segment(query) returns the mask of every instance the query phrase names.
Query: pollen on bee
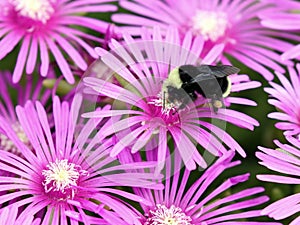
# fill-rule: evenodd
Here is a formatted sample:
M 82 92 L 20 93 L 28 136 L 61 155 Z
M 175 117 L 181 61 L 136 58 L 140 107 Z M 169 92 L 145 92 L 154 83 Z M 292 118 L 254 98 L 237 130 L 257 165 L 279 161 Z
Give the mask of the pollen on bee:
M 213 106 L 217 108 L 221 108 L 223 106 L 222 101 L 218 100 L 217 100 L 213 102 Z

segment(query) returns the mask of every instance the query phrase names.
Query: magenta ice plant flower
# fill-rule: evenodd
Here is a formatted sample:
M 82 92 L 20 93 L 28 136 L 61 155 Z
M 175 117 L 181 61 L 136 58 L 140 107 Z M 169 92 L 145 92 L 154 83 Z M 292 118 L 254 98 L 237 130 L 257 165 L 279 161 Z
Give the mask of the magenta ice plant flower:
M 240 161 L 233 161 L 232 159 L 235 155 L 234 151 L 228 151 L 203 172 L 197 171 L 192 172 L 186 169 L 181 170 L 181 160 L 179 155 L 175 153 L 173 158 L 168 158 L 164 172 L 165 180 L 164 178 L 165 189 L 152 191 L 142 188 L 134 188 L 134 193 L 150 201 L 152 205 L 139 205 L 142 209 L 139 216 L 141 224 L 146 225 L 168 225 L 172 224 L 189 225 L 206 225 L 219 224 L 242 225 L 261 225 L 266 224 L 270 225 L 281 224 L 273 222 L 255 222 L 260 215 L 261 211 L 260 206 L 269 200 L 268 196 L 262 195 L 264 188 L 260 187 L 252 187 L 233 193 L 228 194 L 227 191 L 247 181 L 250 175 L 249 173 L 231 177 L 225 180 L 220 181 L 220 175 L 229 169 L 240 164 Z M 139 155 L 135 154 L 133 157 L 134 161 L 141 160 Z M 148 159 L 156 158 L 156 156 L 148 152 Z M 198 173 L 197 179 L 193 182 L 190 180 Z M 124 162 L 126 160 L 120 159 Z
M 112 127 L 107 127 L 103 134 L 108 135 L 116 134 L 118 141 L 111 151 L 111 156 L 116 156 L 126 147 L 130 147 L 132 153 L 145 150 L 146 151 L 153 149 L 153 145 L 159 146 L 158 151 L 158 170 L 163 169 L 168 141 L 172 140 L 180 154 L 186 166 L 190 170 L 196 169 L 197 165 L 205 168 L 207 164 L 196 147 L 198 144 L 215 156 L 220 156 L 228 150 L 221 144 L 222 140 L 228 148 L 236 150 L 244 157 L 245 153 L 236 141 L 223 129 L 228 122 L 247 129 L 253 130 L 258 124 L 256 120 L 242 113 L 231 109 L 221 108 L 216 113 L 207 105 L 207 101 L 201 96 L 182 110 L 172 103 L 165 104 L 162 89 L 163 82 L 167 79 L 169 73 L 176 67 L 187 64 L 195 65 L 201 53 L 204 40 L 200 35 L 192 41 L 192 33 L 188 32 L 182 41 L 180 41 L 178 30 L 172 28 L 168 29 L 165 39 L 160 32 L 160 28 L 155 27 L 153 38 L 147 29 L 143 30 L 142 40 L 135 40 L 129 35 L 124 35 L 125 44 L 112 40 L 110 52 L 100 48 L 96 49 L 101 59 L 111 70 L 111 74 L 116 74 L 123 86 L 115 85 L 108 80 L 94 77 L 87 77 L 83 79 L 86 86 L 91 88 L 95 94 L 104 95 L 113 99 L 117 105 L 123 104 L 125 108 L 88 112 L 83 116 L 97 118 L 123 116 L 121 120 L 114 123 Z M 260 86 L 259 82 L 250 81 L 247 75 L 235 75 L 230 76 L 233 92 Z M 200 64 L 213 64 L 223 49 L 223 43 L 213 47 L 202 60 Z M 235 104 L 256 105 L 253 101 L 237 97 L 229 97 L 224 100 L 225 104 Z M 215 125 L 216 121 L 222 126 Z M 210 122 L 205 119 L 210 119 Z
M 268 102 L 273 105 L 277 108 L 278 112 L 273 112 L 268 115 L 268 117 L 281 121 L 275 124 L 276 128 L 283 130 L 285 135 L 294 135 L 299 136 L 300 132 L 300 64 L 296 64 L 296 68 L 288 67 L 289 79 L 283 74 L 276 72 L 275 73 L 279 80 L 281 84 L 278 84 L 274 82 L 270 82 L 271 87 L 268 87 L 264 89 L 269 95 L 270 93 L 270 98 Z
M 267 10 L 261 13 L 260 12 L 261 24 L 265 27 L 270 28 L 282 32 L 282 37 L 288 40 L 294 41 L 298 44 L 293 45 L 286 49 L 282 55 L 282 59 L 285 60 L 296 58 L 299 60 L 300 54 L 300 38 L 299 34 L 300 30 L 300 2 L 292 0 L 261 0 L 264 2 L 270 4 Z
M 120 5 L 133 14 L 121 13 L 115 13 L 112 17 L 113 21 L 125 25 L 119 28 L 119 32 L 129 32 L 135 35 L 140 35 L 140 26 L 152 26 L 157 25 L 166 30 L 169 25 L 176 26 L 179 30 L 182 37 L 190 30 L 194 36 L 201 35 L 206 40 L 203 53 L 205 53 L 215 45 L 221 43 L 225 45 L 221 59 L 224 64 L 228 64 L 232 57 L 241 62 L 248 67 L 256 71 L 262 75 L 268 80 L 273 80 L 273 75 L 267 68 L 281 72 L 285 72 L 284 68 L 279 64 L 290 63 L 289 61 L 283 62 L 278 52 L 282 53 L 293 45 L 280 39 L 286 35 L 281 32 L 261 26 L 258 16 L 259 13 L 264 11 L 268 3 L 254 0 L 240 1 L 241 0 L 224 1 L 190 0 L 188 3 L 184 0 L 168 0 L 164 1 L 160 0 L 149 1 L 135 0 L 131 1 L 127 0 L 121 0 Z
M 122 165 L 115 159 L 109 156 L 110 149 L 114 143 L 114 137 L 99 141 L 97 132 L 101 134 L 104 123 L 100 119 L 91 119 L 82 124 L 77 124 L 82 99 L 81 95 L 76 95 L 72 103 L 60 101 L 58 97 L 53 98 L 53 106 L 54 128 L 50 129 L 46 111 L 39 101 L 35 102 L 28 101 L 24 107 L 17 106 L 16 111 L 19 122 L 30 142 L 32 149 L 23 143 L 13 129 L 9 121 L 0 117 L 0 126 L 7 136 L 19 150 L 23 156 L 18 156 L 7 151 L 0 150 L 0 164 L 1 170 L 11 173 L 10 177 L 0 175 L 0 190 L 7 193 L 0 195 L 0 203 L 3 211 L 6 207 L 16 207 L 20 209 L 17 222 L 22 221 L 29 217 L 40 218 L 42 224 L 76 224 L 82 220 L 86 225 L 95 220 L 105 222 L 97 224 L 120 224 L 122 220 L 135 224 L 137 220 L 135 212 L 122 200 L 117 197 L 121 196 L 138 202 L 144 200 L 138 196 L 116 188 L 126 186 L 132 187 L 136 186 L 154 188 L 163 188 L 156 180 L 162 177 L 154 177 L 154 173 L 144 172 L 130 172 L 126 170 L 137 167 L 142 170 L 152 168 L 157 164 L 154 162 L 134 163 Z M 90 212 L 93 212 L 100 216 L 92 218 Z
M 30 147 L 30 143 L 19 122 L 15 112 L 15 106 L 17 105 L 24 106 L 27 100 L 31 100 L 34 101 L 39 100 L 44 107 L 49 100 L 51 96 L 51 91 L 44 88 L 43 83 L 44 79 L 40 79 L 34 80 L 31 76 L 31 78 L 28 77 L 25 82 L 21 85 L 20 83 L 13 83 L 11 73 L 7 71 L 2 71 L 4 72 L 0 72 L 0 117 L 2 117 L 11 124 L 14 130 L 22 141 Z M 0 149 L 9 151 L 16 154 L 20 153 L 16 147 L 8 138 L 0 128 Z M 55 75 L 53 70 L 49 69 L 48 77 L 54 77 Z M 16 92 L 16 96 L 13 96 L 12 92 Z
M 287 137 L 289 144 L 283 144 L 276 140 L 274 141 L 278 148 L 276 149 L 271 149 L 263 147 L 259 147 L 260 151 L 255 154 L 261 160 L 259 163 L 264 166 L 273 171 L 278 173 L 269 174 L 257 175 L 258 179 L 268 182 L 281 183 L 279 184 L 300 185 L 300 179 L 299 175 L 300 169 L 300 141 L 293 137 Z M 262 212 L 262 214 L 267 215 L 272 218 L 279 220 L 287 218 L 299 212 L 300 193 L 297 193 L 290 196 L 281 199 L 271 204 L 265 208 Z M 297 216 L 289 225 L 298 225 L 300 222 L 300 216 Z
M 87 64 L 84 59 L 77 50 L 78 45 L 96 59 L 97 55 L 89 41 L 103 42 L 103 40 L 93 35 L 84 32 L 81 28 L 93 30 L 101 33 L 105 33 L 108 27 L 108 23 L 89 17 L 86 13 L 102 13 L 116 10 L 116 6 L 110 4 L 111 0 L 79 0 L 75 1 L 65 0 L 2 0 L 0 4 L 1 8 L 0 17 L 0 60 L 10 53 L 19 43 L 20 47 L 13 75 L 13 82 L 19 82 L 25 68 L 27 74 L 31 74 L 34 70 L 37 61 L 41 61 L 40 74 L 46 77 L 49 67 L 50 57 L 49 52 L 54 59 L 63 75 L 69 83 L 74 83 L 74 78 L 70 66 L 69 58 L 82 70 L 87 69 Z M 64 55 L 69 56 L 66 59 Z

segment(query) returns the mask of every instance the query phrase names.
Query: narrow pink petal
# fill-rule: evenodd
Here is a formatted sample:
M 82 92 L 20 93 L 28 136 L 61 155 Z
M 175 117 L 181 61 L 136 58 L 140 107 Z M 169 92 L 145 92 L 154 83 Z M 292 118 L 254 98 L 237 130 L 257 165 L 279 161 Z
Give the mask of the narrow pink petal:
M 210 204 L 203 209 L 203 214 L 211 211 L 215 208 L 218 208 L 220 205 L 232 202 L 241 199 L 252 196 L 259 193 L 264 192 L 264 188 L 258 187 L 253 187 L 255 188 L 251 188 L 244 190 L 243 190 L 237 193 L 232 194 L 216 201 Z
M 2 225 L 6 224 L 9 217 L 10 211 L 13 211 L 8 209 L 10 208 L 6 207 L 2 210 L 0 218 L 0 224 Z M 13 219 L 12 216 L 11 218 Z
M 194 39 L 193 44 L 190 50 L 190 53 L 188 57 L 187 62 L 189 64 L 195 64 L 197 60 L 198 60 L 201 53 L 203 49 L 204 43 L 204 39 L 203 41 L 202 35 L 201 37 L 200 35 L 195 38 Z
M 87 64 L 77 50 L 64 38 L 58 34 L 54 33 L 51 33 L 51 35 L 58 43 L 61 47 L 70 57 L 78 66 L 81 70 L 86 70 L 87 68 Z
M 183 40 L 182 45 L 180 57 L 181 63 L 182 65 L 187 64 L 187 58 L 190 52 L 190 50 L 192 42 L 192 34 L 190 30 L 185 36 Z
M 33 37 L 32 38 L 32 43 L 31 41 L 30 51 L 28 57 L 26 68 L 26 72 L 27 74 L 31 74 L 34 71 L 36 63 L 37 58 L 38 46 L 38 42 L 37 38 Z
M 115 1 L 113 0 L 78 0 L 74 2 L 72 1 L 73 2 L 68 2 L 68 4 L 64 6 L 67 8 L 82 7 L 80 6 L 95 4 L 95 5 L 99 5 L 103 3 L 111 3 Z
M 257 106 L 257 103 L 256 102 L 245 98 L 233 97 L 228 97 L 227 96 L 226 101 L 234 104 L 239 104 L 253 106 Z
M 135 115 L 137 114 L 142 115 L 143 113 L 139 111 L 131 110 L 101 110 L 103 111 L 98 111 L 90 112 L 82 114 L 82 117 L 89 118 L 113 117 L 113 116 L 126 115 L 131 114 Z
M 297 45 L 293 47 L 294 48 L 289 49 L 281 56 L 283 60 L 293 59 L 298 57 L 300 55 L 299 50 L 300 52 L 300 45 Z
M 289 225 L 298 225 L 300 222 L 300 217 L 298 216 L 297 218 L 292 221 Z
M 284 113 L 278 112 L 271 112 L 273 113 L 269 113 L 268 116 L 269 118 L 281 120 L 286 121 L 290 121 L 294 123 L 298 123 L 297 119 L 292 117 L 289 115 Z
M 129 134 L 122 138 L 112 149 L 110 153 L 111 157 L 115 157 L 118 154 L 125 148 L 129 146 L 141 133 L 145 131 L 146 128 L 143 126 L 134 130 Z
M 86 17 L 70 15 L 66 16 L 68 17 L 61 18 L 58 22 L 62 25 L 68 25 L 66 26 L 75 25 L 85 27 L 97 31 L 101 33 L 105 33 L 107 29 L 108 25 L 108 23 L 104 21 L 97 19 Z
M 238 84 L 233 84 L 231 88 L 231 92 L 237 92 L 250 89 L 256 88 L 261 86 L 261 83 L 257 81 L 249 81 L 251 82 L 247 82 Z
M 155 174 L 158 175 L 160 171 L 164 168 L 166 162 L 164 161 L 170 159 L 166 159 L 167 149 L 167 131 L 165 128 L 161 127 L 160 126 L 159 135 L 159 139 L 157 155 L 157 167 L 155 171 Z
M 59 67 L 62 72 L 63 75 L 70 84 L 74 84 L 75 80 L 69 65 L 68 64 L 66 60 L 59 49 L 56 45 L 52 39 L 46 39 L 46 41 L 51 51 L 52 52 L 55 59 Z
M 274 78 L 274 75 L 267 70 L 267 69 L 262 66 L 257 62 L 245 55 L 241 54 L 237 52 L 230 52 L 230 54 L 249 67 L 254 70 L 258 72 L 263 75 L 266 79 L 270 81 L 271 80 Z
M 41 60 L 41 66 L 40 71 L 41 75 L 45 77 L 48 73 L 49 65 L 49 57 L 47 47 L 45 42 L 44 39 L 40 38 L 39 39 L 40 56 Z
M 212 154 L 216 156 L 220 155 L 219 154 L 219 152 L 217 148 L 215 148 L 215 144 L 214 146 L 213 141 L 216 141 L 216 140 L 212 138 L 214 140 L 212 141 L 210 141 L 210 136 L 206 137 L 205 134 L 202 133 L 202 129 L 199 127 L 192 124 L 190 125 L 183 125 L 181 129 L 187 133 L 205 149 L 209 151 Z
M 194 152 L 194 151 L 198 151 L 192 143 L 185 134 L 181 131 L 177 129 L 172 127 L 172 129 L 170 126 L 169 131 L 170 131 L 172 135 L 174 140 L 177 147 L 176 150 L 180 152 L 180 154 L 188 170 L 192 170 L 196 169 L 196 164 L 193 158 Z M 207 166 L 205 162 L 204 162 L 200 165 L 203 169 L 204 168 Z
M 223 44 L 217 44 L 219 45 L 215 45 L 203 59 L 201 62 L 201 64 L 213 64 L 220 56 L 224 49 L 225 45 Z
M 58 29 L 61 31 L 59 32 L 68 36 L 68 37 L 76 42 L 82 47 L 95 59 L 99 58 L 95 51 L 91 46 L 81 39 L 82 38 L 77 37 L 76 33 L 80 33 L 77 31 L 77 32 L 70 28 L 65 27 L 62 29 Z
M 134 194 L 129 193 L 124 191 L 110 188 L 100 188 L 97 190 L 102 191 L 115 194 L 126 198 L 149 206 L 153 205 L 152 204 L 152 203 L 146 199 Z
M 99 12 L 112 12 L 117 10 L 117 6 L 111 5 L 89 5 L 85 4 L 85 5 L 75 8 L 72 8 L 64 10 L 64 14 L 73 14 L 85 12 L 86 13 Z
M 134 154 L 135 153 L 142 149 L 148 142 L 151 138 L 153 134 L 154 130 L 154 129 L 148 128 L 150 127 L 145 126 L 145 130 L 144 133 L 141 134 L 135 141 L 135 142 L 132 147 L 131 152 L 132 153 Z M 154 128 L 156 129 L 158 128 Z
M 139 106 L 140 104 L 138 103 L 141 98 L 134 93 L 129 91 L 126 89 L 106 81 L 98 78 L 88 77 L 83 79 L 84 83 L 88 86 L 92 88 L 99 93 L 120 101 L 131 104 L 132 105 Z
M 11 32 L 3 38 L 1 39 L 0 44 L 0 59 L 2 59 L 9 53 L 13 50 L 16 45 L 20 42 L 23 37 L 23 33 L 19 34 L 18 32 Z
M 17 61 L 13 74 L 13 82 L 16 83 L 20 80 L 24 69 L 25 63 L 27 59 L 27 57 L 30 41 L 30 36 L 26 36 L 24 39 L 18 55 Z
M 285 21 L 281 19 L 279 20 L 273 19 L 271 20 L 262 20 L 261 23 L 263 26 L 268 27 L 273 29 L 284 30 L 294 30 L 295 28 L 295 26 L 300 26 L 300 24 L 298 23 L 294 23 L 299 21 L 293 21 L 289 20 Z
M 300 179 L 298 178 L 294 178 L 282 176 L 276 175 L 257 175 L 257 177 L 258 179 L 263 181 L 279 183 L 286 184 L 300 184 Z

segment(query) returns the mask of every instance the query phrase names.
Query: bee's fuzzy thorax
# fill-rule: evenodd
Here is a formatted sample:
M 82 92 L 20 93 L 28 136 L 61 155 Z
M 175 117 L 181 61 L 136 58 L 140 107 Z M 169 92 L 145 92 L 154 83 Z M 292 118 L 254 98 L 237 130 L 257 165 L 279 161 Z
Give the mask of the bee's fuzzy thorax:
M 168 99 L 168 86 L 170 86 L 174 87 L 178 89 L 180 89 L 182 85 L 182 81 L 181 81 L 179 73 L 179 67 L 175 67 L 168 75 L 168 77 L 163 83 L 162 88 L 162 92 L 161 92 L 165 99 Z
M 166 84 L 164 85 L 168 86 L 172 86 L 178 89 L 180 89 L 182 85 L 182 80 L 180 79 L 179 68 L 180 67 L 177 67 L 170 72 L 168 77 L 166 81 L 165 82 Z

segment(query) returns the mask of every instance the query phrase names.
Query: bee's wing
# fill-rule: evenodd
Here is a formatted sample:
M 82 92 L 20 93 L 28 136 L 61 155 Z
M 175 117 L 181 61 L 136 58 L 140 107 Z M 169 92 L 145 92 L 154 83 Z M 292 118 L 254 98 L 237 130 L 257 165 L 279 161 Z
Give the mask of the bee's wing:
M 205 71 L 210 70 L 211 75 L 215 76 L 215 77 L 219 78 L 234 74 L 238 73 L 241 70 L 237 68 L 230 65 L 219 65 L 215 66 L 207 65 L 203 65 L 204 68 L 202 69 L 201 67 L 203 66 L 198 67 L 198 68 L 200 71 L 203 70 Z
M 203 81 L 207 81 L 211 79 L 215 79 L 216 78 L 207 73 L 200 73 L 190 81 L 190 84 L 197 83 L 201 83 Z
M 197 83 L 202 81 L 206 81 L 210 79 L 220 78 L 225 77 L 229 75 L 238 73 L 241 70 L 237 68 L 229 65 L 219 65 L 215 66 L 209 65 L 202 65 L 198 67 L 197 66 L 198 74 L 198 75 L 193 78 L 190 82 L 191 83 Z

